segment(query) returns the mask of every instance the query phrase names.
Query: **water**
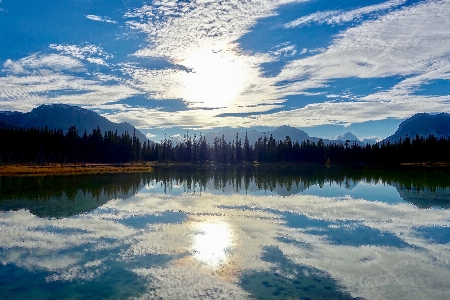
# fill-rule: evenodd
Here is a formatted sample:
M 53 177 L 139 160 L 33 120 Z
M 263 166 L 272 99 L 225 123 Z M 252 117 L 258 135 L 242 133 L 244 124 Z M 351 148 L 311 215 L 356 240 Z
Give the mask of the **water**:
M 425 168 L 381 169 L 304 166 L 286 167 L 260 166 L 256 167 L 184 168 L 160 168 L 153 173 L 54 177 L 0 177 L 0 299 L 191 299 L 436 299 L 450 299 L 450 170 Z

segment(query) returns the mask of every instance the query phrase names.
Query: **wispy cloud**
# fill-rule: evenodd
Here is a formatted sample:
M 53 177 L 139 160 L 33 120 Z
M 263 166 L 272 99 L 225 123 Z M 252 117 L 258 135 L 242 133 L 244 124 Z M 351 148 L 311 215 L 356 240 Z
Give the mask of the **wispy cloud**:
M 284 25 L 285 28 L 291 28 L 303 26 L 312 23 L 324 23 L 328 20 L 326 19 L 332 18 L 336 16 L 341 12 L 338 11 L 327 11 L 323 12 L 320 12 L 311 14 L 300 18 L 290 22 Z
M 152 138 L 156 137 L 156 135 L 149 133 L 147 133 L 146 136 L 148 139 L 152 139 Z
M 63 71 L 80 72 L 84 70 L 83 64 L 78 60 L 65 55 L 53 54 L 44 55 L 44 54 L 37 53 L 15 61 L 10 59 L 6 60 L 3 66 L 5 69 L 4 71 L 8 72 L 15 75 L 24 74 L 29 74 L 32 72 L 38 72 L 36 71 L 44 72 Z
M 237 104 L 256 107 L 265 101 L 267 111 L 271 105 L 279 105 L 286 96 L 304 94 L 311 88 L 324 87 L 330 79 L 351 77 L 372 78 L 399 75 L 403 76 L 426 72 L 430 62 L 445 58 L 449 48 L 447 38 L 450 34 L 445 25 L 450 18 L 443 8 L 447 3 L 430 1 L 419 5 L 394 11 L 388 11 L 404 4 L 404 0 L 394 0 L 345 12 L 324 12 L 308 16 L 296 25 L 291 23 L 287 28 L 310 22 L 325 22 L 336 23 L 347 22 L 365 15 L 381 12 L 388 13 L 374 21 L 363 22 L 360 26 L 346 30 L 340 34 L 329 48 L 307 58 L 291 61 L 276 78 L 262 78 L 260 68 L 261 63 L 271 61 L 281 56 L 289 57 L 297 53 L 294 45 L 279 45 L 267 55 L 253 56 L 240 52 L 232 42 L 244 35 L 257 19 L 273 15 L 276 7 L 289 1 L 278 2 L 274 1 L 258 7 L 252 1 L 229 6 L 227 1 L 221 5 L 212 2 L 202 3 L 177 3 L 164 1 L 129 12 L 125 17 L 146 20 L 145 22 L 129 21 L 128 25 L 133 28 L 144 31 L 149 34 L 150 45 L 135 54 L 141 56 L 163 57 L 189 68 L 195 67 L 186 64 L 186 59 L 193 49 L 205 47 L 217 52 L 225 49 L 230 53 L 237 54 L 246 71 L 246 82 L 235 102 L 234 111 L 238 111 Z M 222 118 L 221 122 L 225 127 L 231 124 L 251 124 L 255 126 L 266 124 L 278 125 L 278 116 L 294 125 L 300 126 L 353 122 L 337 110 L 342 103 L 335 103 L 312 105 L 304 109 L 296 109 L 265 116 L 257 116 L 238 121 L 234 118 Z M 153 97 L 162 99 L 167 98 L 183 99 L 186 94 L 185 86 L 186 78 L 194 77 L 183 69 L 148 70 L 131 67 L 123 71 L 130 74 L 138 85 Z M 353 121 L 366 121 L 377 117 L 382 118 L 388 117 L 386 113 L 377 113 L 381 106 L 371 105 L 355 106 L 360 114 Z M 187 112 L 179 112 L 182 121 L 192 125 L 202 123 Z M 434 105 L 429 106 L 429 110 L 442 109 L 444 99 L 427 97 L 427 103 L 436 101 Z M 404 117 L 403 113 L 392 111 L 389 116 Z M 407 95 L 402 102 L 419 99 Z M 342 108 L 344 112 L 351 104 L 343 103 Z M 291 82 L 280 86 L 276 86 L 276 82 Z M 214 118 L 210 110 L 204 114 Z M 413 106 L 406 110 L 411 114 Z M 436 47 L 424 46 L 435 43 Z M 313 114 L 308 117 L 306 111 Z M 210 123 L 204 127 L 214 126 Z M 428 19 L 429 15 L 437 15 Z
M 269 52 L 271 56 L 273 56 L 277 58 L 282 57 L 291 57 L 297 54 L 296 46 L 288 43 L 283 43 L 283 44 L 276 46 L 274 50 Z
M 184 128 L 209 129 L 218 127 L 227 126 L 235 128 L 240 127 L 249 127 L 257 125 L 252 118 L 232 117 L 231 116 L 225 117 L 220 115 L 236 112 L 234 108 L 223 108 L 205 109 L 187 110 L 174 112 L 170 112 L 159 109 L 147 109 L 135 108 L 120 104 L 112 105 L 98 105 L 90 107 L 105 110 L 114 110 L 113 114 L 103 115 L 114 122 L 129 122 L 139 128 L 164 128 L 181 125 Z M 281 105 L 264 106 L 246 107 L 240 107 L 240 113 L 251 113 L 264 112 L 271 109 L 281 109 Z
M 284 25 L 285 28 L 292 28 L 307 25 L 311 23 L 325 24 L 339 24 L 354 21 L 352 20 L 358 19 L 365 15 L 388 10 L 401 5 L 405 3 L 405 0 L 392 0 L 379 4 L 367 6 L 349 11 L 343 11 L 337 10 L 320 12 L 311 14 L 300 18 L 290 22 Z
M 121 100 L 139 92 L 125 83 L 121 79 L 94 73 L 89 80 L 78 75 L 80 72 L 85 71 L 84 65 L 76 58 L 67 55 L 53 54 L 34 54 L 17 61 L 8 60 L 3 64 L 4 70 L 8 75 L 0 78 L 0 102 L 3 109 L 23 111 L 28 111 L 40 104 L 55 103 L 53 102 L 85 106 L 97 105 Z
M 433 63 L 443 60 L 448 60 L 450 37 L 450 13 L 445 9 L 450 1 L 431 1 L 413 7 L 409 7 L 389 14 L 375 21 L 366 22 L 357 27 L 351 28 L 338 35 L 334 43 L 322 53 L 305 59 L 293 61 L 283 71 L 281 75 L 291 79 L 306 76 L 320 78 L 335 78 L 358 77 L 362 78 L 383 77 L 398 75 L 404 76 L 425 73 Z M 433 18 L 427 17 L 431 15 L 435 16 Z
M 395 97 L 390 94 L 385 95 L 381 94 L 374 97 L 377 101 L 369 101 L 368 99 L 374 99 L 370 96 L 366 97 L 367 101 L 347 102 L 332 102 L 312 104 L 308 105 L 303 108 L 284 111 L 270 114 L 258 115 L 254 116 L 253 124 L 260 126 L 281 126 L 285 124 L 289 124 L 299 127 L 311 127 L 325 124 L 346 125 L 365 122 L 371 120 L 384 120 L 388 118 L 396 118 L 403 119 L 408 118 L 419 111 L 431 113 L 448 110 L 448 106 L 449 96 L 437 97 L 432 97 L 405 95 L 399 95 Z
M 207 47 L 218 50 L 223 50 L 246 33 L 252 25 L 256 24 L 257 20 L 275 14 L 275 9 L 284 4 L 295 2 L 303 2 L 296 0 L 269 0 L 265 1 L 255 0 L 238 2 L 227 0 L 222 2 L 210 1 L 195 1 L 187 2 L 157 1 L 151 6 L 147 5 L 126 14 L 127 18 L 140 18 L 147 22 L 132 20 L 127 22 L 130 27 L 141 30 L 148 33 L 151 43 L 150 47 L 139 50 L 136 55 L 160 57 L 166 57 L 172 60 L 183 60 L 192 48 Z
M 98 108 L 110 113 L 105 116 L 114 121 L 127 121 L 141 128 L 178 126 L 202 128 L 210 128 L 226 126 L 237 127 L 292 125 L 300 127 L 327 124 L 346 124 L 386 118 L 405 118 L 418 111 L 421 102 L 427 105 L 421 111 L 448 111 L 447 96 L 416 96 L 415 92 L 435 79 L 449 80 L 450 50 L 450 0 L 424 1 L 406 8 L 404 0 L 392 0 L 347 11 L 326 10 L 305 16 L 276 29 L 287 33 L 285 39 L 276 42 L 258 53 L 242 50 L 237 41 L 252 31 L 261 19 L 276 16 L 279 6 L 305 1 L 290 0 L 210 1 L 178 1 L 160 0 L 124 13 L 127 30 L 147 34 L 147 43 L 125 57 L 114 57 L 106 45 L 100 46 L 90 42 L 49 44 L 51 53 L 39 52 L 20 59 L 9 59 L 1 63 L 4 76 L 0 78 L 0 100 L 3 109 L 24 111 L 43 103 L 58 102 Z M 325 23 L 347 26 L 324 48 L 310 48 L 288 35 L 291 27 Z M 356 95 L 343 91 L 333 90 L 328 93 L 326 89 L 332 80 L 347 78 L 384 78 L 398 77 L 401 81 L 379 90 Z M 139 95 L 141 99 L 163 103 L 151 109 L 111 103 L 126 99 L 133 95 Z M 178 99 L 185 102 L 181 112 L 164 111 L 165 99 Z M 266 63 L 277 63 L 279 75 L 266 76 L 261 66 Z M 166 61 L 164 68 L 148 67 L 147 63 L 153 59 Z M 110 18 L 96 15 L 86 15 L 89 20 L 114 23 Z M 289 96 L 304 97 L 309 100 L 297 105 Z M 325 103 L 305 105 L 316 96 L 320 96 Z M 358 21 L 358 26 L 348 29 L 354 19 Z
M 104 17 L 99 16 L 95 15 L 86 15 L 86 19 L 87 18 L 94 21 L 104 22 L 108 23 L 112 23 L 116 24 L 117 22 L 112 20 L 109 18 L 104 16 Z
M 107 65 L 106 60 L 113 58 L 113 55 L 104 51 L 103 49 L 97 46 L 93 45 L 78 46 L 76 45 L 69 45 L 51 44 L 49 47 L 52 49 L 56 50 L 65 55 L 68 55 L 81 60 L 85 60 L 91 63 L 102 65 Z
M 125 17 L 130 19 L 127 23 L 130 28 L 148 33 L 149 45 L 135 52 L 136 56 L 163 58 L 182 68 L 177 67 L 163 70 L 149 70 L 133 67 L 125 67 L 122 71 L 133 77 L 136 83 L 154 99 L 184 99 L 190 108 L 214 107 L 229 106 L 237 113 L 240 106 L 253 106 L 261 104 L 261 99 L 269 105 L 279 101 L 263 90 L 276 91 L 274 86 L 261 76 L 260 63 L 270 61 L 281 55 L 294 55 L 296 51 L 293 45 L 275 50 L 273 54 L 250 55 L 241 51 L 235 41 L 244 35 L 259 19 L 274 15 L 277 8 L 284 4 L 301 1 L 288 0 L 278 1 L 219 1 L 195 1 L 188 2 L 158 1 L 127 13 Z
M 447 110 L 450 96 L 434 97 L 413 95 L 414 90 L 431 80 L 441 79 L 448 80 L 449 76 L 450 32 L 450 11 L 446 9 L 450 1 L 428 1 L 417 5 L 392 12 L 374 21 L 365 22 L 359 26 L 347 30 L 338 35 L 333 44 L 322 53 L 303 59 L 293 61 L 284 68 L 277 79 L 292 82 L 279 89 L 280 95 L 294 95 L 314 87 L 324 87 L 329 80 L 337 78 L 373 78 L 398 76 L 406 78 L 389 91 L 384 91 L 361 98 L 361 103 L 334 102 L 310 105 L 302 109 L 297 109 L 258 118 L 275 125 L 282 123 L 274 120 L 285 117 L 300 127 L 303 119 L 303 124 L 318 125 L 322 123 L 357 122 L 394 117 L 401 118 L 412 116 L 420 106 L 420 111 L 434 112 Z

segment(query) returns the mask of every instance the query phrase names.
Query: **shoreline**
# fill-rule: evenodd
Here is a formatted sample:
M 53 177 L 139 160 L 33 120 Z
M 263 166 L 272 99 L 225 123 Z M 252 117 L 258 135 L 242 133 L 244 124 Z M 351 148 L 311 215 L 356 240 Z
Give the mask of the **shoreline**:
M 58 175 L 73 175 L 96 174 L 132 173 L 153 172 L 154 170 L 153 165 L 149 163 L 134 163 L 112 164 L 97 164 L 93 163 L 83 164 L 77 164 L 73 163 L 67 164 L 58 164 L 37 165 L 33 164 L 13 165 L 4 165 L 0 166 L 0 176 L 35 176 Z
M 442 168 L 446 168 L 450 167 L 450 162 L 442 162 L 408 163 L 379 165 L 367 164 L 328 164 L 306 163 L 259 163 L 255 162 L 251 163 L 229 164 L 219 164 L 208 162 L 203 163 L 181 162 L 140 162 L 138 163 L 119 163 L 115 164 L 77 163 L 60 164 L 56 163 L 42 165 L 34 164 L 0 165 L 0 176 L 28 176 L 65 175 L 100 174 L 131 173 L 136 173 L 153 172 L 160 167 L 202 167 L 213 168 L 219 166 L 256 166 L 288 166 L 317 165 L 329 167 L 334 167 L 338 166 L 343 167 L 389 167 L 387 168 L 396 167 L 420 167 L 431 168 L 435 167 Z

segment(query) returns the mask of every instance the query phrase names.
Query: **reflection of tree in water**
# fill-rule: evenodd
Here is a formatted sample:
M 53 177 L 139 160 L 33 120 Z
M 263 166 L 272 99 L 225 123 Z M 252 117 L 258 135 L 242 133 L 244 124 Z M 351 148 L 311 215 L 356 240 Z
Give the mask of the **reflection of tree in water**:
M 144 186 L 154 181 L 162 187 L 164 192 L 170 193 L 175 185 L 183 188 L 184 193 L 201 193 L 208 189 L 213 189 L 224 192 L 246 193 L 259 191 L 274 192 L 285 196 L 299 193 L 314 185 L 322 187 L 328 184 L 334 184 L 349 189 L 362 182 L 395 186 L 403 199 L 422 208 L 436 207 L 450 208 L 450 171 L 446 168 L 416 168 L 410 167 L 383 169 L 360 167 L 327 167 L 316 165 L 267 165 L 253 166 L 247 165 L 235 166 L 223 165 L 215 167 L 181 166 L 171 167 L 159 167 L 152 173 L 111 174 L 99 175 L 56 176 L 30 177 L 0 177 L 0 210 L 8 210 L 29 209 L 34 215 L 60 218 L 91 211 L 112 199 L 127 198 L 135 194 Z
M 248 192 L 253 184 L 255 189 L 270 192 L 278 192 L 283 195 L 289 195 L 298 193 L 314 185 L 322 187 L 328 184 L 335 184 L 347 189 L 354 188 L 360 181 L 376 184 L 390 185 L 396 187 L 401 195 L 405 200 L 422 207 L 434 206 L 423 202 L 438 197 L 442 198 L 435 205 L 442 207 L 450 207 L 450 171 L 446 168 L 403 167 L 399 168 L 341 167 L 336 166 L 328 167 L 317 165 L 273 165 L 251 166 L 230 166 L 224 165 L 211 168 L 201 168 L 192 166 L 178 167 L 160 167 L 154 174 L 155 180 L 161 183 L 166 192 L 170 192 L 172 184 L 183 185 L 185 192 L 192 193 L 205 191 L 211 182 L 214 190 L 233 192 Z
M 60 176 L 18 177 L 0 177 L 0 210 L 9 210 L 28 209 L 34 214 L 41 217 L 66 217 L 90 211 L 112 199 L 121 198 L 127 198 L 137 193 L 144 185 L 149 183 L 151 179 L 147 174 L 116 174 L 94 175 Z

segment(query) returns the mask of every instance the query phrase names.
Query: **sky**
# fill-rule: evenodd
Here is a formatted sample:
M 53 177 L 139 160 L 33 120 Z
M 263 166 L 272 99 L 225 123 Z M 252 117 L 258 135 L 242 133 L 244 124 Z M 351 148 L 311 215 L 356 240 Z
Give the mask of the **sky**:
M 304 130 L 311 136 L 331 138 L 350 131 L 360 138 L 382 139 L 394 133 L 402 121 L 419 112 L 450 112 L 450 0 L 409 1 L 405 0 L 376 1 L 372 0 L 327 1 L 323 0 L 178 0 L 141 1 L 133 0 L 0 0 L 0 110 L 27 112 L 42 104 L 60 103 L 80 106 L 97 112 L 114 122 L 129 122 L 156 142 L 167 136 L 214 131 L 227 128 L 267 130 L 286 124 Z

